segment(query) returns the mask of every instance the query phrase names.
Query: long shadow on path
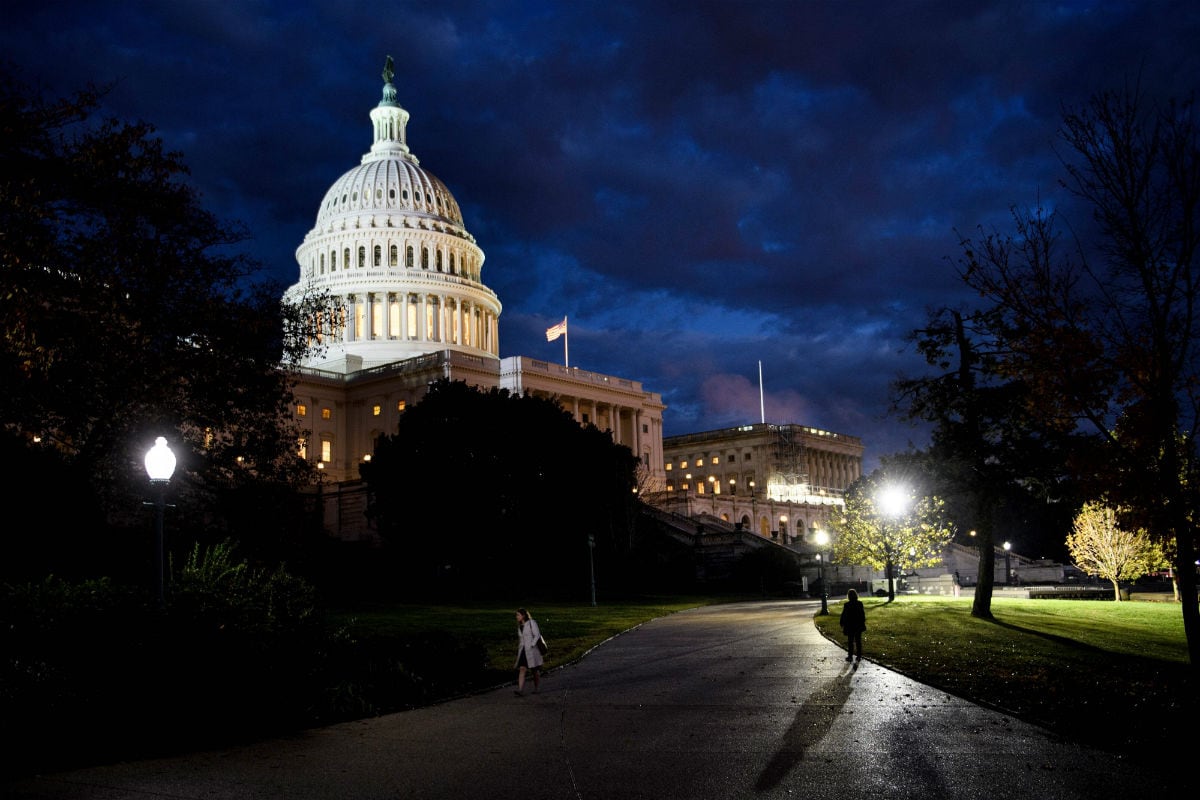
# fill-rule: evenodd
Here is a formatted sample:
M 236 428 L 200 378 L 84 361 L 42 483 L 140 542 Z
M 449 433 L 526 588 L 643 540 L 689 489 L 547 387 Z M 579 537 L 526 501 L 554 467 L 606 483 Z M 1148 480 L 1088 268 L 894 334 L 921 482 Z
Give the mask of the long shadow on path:
M 851 680 L 858 666 L 848 664 L 840 675 L 817 689 L 799 708 L 792 723 L 782 737 L 779 748 L 766 765 L 755 784 L 756 791 L 765 792 L 775 788 L 804 757 L 807 749 L 825 737 L 852 693 Z

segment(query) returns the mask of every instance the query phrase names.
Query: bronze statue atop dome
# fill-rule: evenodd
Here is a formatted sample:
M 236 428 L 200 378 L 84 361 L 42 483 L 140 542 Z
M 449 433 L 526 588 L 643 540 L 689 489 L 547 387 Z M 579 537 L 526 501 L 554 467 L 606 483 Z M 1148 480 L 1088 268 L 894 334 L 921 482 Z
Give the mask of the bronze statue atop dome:
M 389 55 L 386 58 L 385 66 L 382 75 L 382 77 L 385 83 L 392 83 L 395 74 L 393 58 Z

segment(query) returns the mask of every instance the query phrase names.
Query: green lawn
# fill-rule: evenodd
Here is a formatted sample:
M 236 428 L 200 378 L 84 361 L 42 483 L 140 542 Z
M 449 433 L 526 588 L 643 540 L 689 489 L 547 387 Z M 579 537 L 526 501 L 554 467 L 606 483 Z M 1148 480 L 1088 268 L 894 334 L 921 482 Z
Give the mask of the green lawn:
M 951 599 L 903 595 L 892 603 L 876 598 L 866 598 L 868 628 L 863 640 L 865 657 L 954 695 L 1010 712 L 1075 739 L 1127 751 L 1160 749 L 1168 739 L 1200 729 L 1195 678 L 1188 663 L 1180 606 L 1170 603 L 993 598 L 993 622 L 971 617 L 971 597 Z M 841 603 L 830 603 L 830 615 L 815 617 L 822 634 L 845 646 L 837 621 Z

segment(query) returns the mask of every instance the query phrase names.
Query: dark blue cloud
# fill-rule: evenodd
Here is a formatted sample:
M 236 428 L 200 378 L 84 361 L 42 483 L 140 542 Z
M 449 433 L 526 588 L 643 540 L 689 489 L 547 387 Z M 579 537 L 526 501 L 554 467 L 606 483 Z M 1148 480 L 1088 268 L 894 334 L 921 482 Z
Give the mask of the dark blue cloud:
M 400 101 L 411 113 L 408 142 L 424 166 L 450 186 L 487 258 L 483 277 L 503 301 L 501 353 L 562 358 L 561 342 L 546 343 L 544 329 L 568 314 L 572 365 L 640 380 L 667 401 L 668 434 L 767 420 L 807 424 L 864 437 L 868 463 L 925 436 L 886 416 L 889 381 L 922 368 L 904 339 L 931 307 L 965 299 L 953 269 L 960 233 L 1009 224 L 1009 207 L 1042 202 L 1076 215 L 1057 182 L 1063 171 L 1054 150 L 1062 108 L 1083 105 L 1093 93 L 1137 80 L 1152 95 L 1185 95 L 1200 76 L 1200 5 L 1190 1 L 1122 2 L 935 0 L 890 3 L 702 1 L 462 0 L 441 3 L 132 1 L 64 1 L 11 8 L 0 38 L 8 58 L 53 95 L 91 81 L 114 84 L 106 100 L 109 112 L 154 123 L 169 146 L 183 152 L 210 209 L 246 224 L 254 237 L 246 246 L 281 283 L 296 280 L 294 250 L 310 227 L 323 194 L 370 146 L 369 109 L 378 101 L 383 58 L 395 57 Z

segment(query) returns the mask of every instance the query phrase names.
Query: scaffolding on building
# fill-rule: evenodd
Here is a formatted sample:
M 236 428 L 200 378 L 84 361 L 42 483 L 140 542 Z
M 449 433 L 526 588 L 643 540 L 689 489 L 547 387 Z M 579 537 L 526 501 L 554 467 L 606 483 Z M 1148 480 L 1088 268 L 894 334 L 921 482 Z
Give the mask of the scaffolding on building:
M 798 502 L 810 491 L 803 430 L 793 425 L 771 426 L 775 435 L 771 444 L 768 480 L 769 491 L 778 499 Z

